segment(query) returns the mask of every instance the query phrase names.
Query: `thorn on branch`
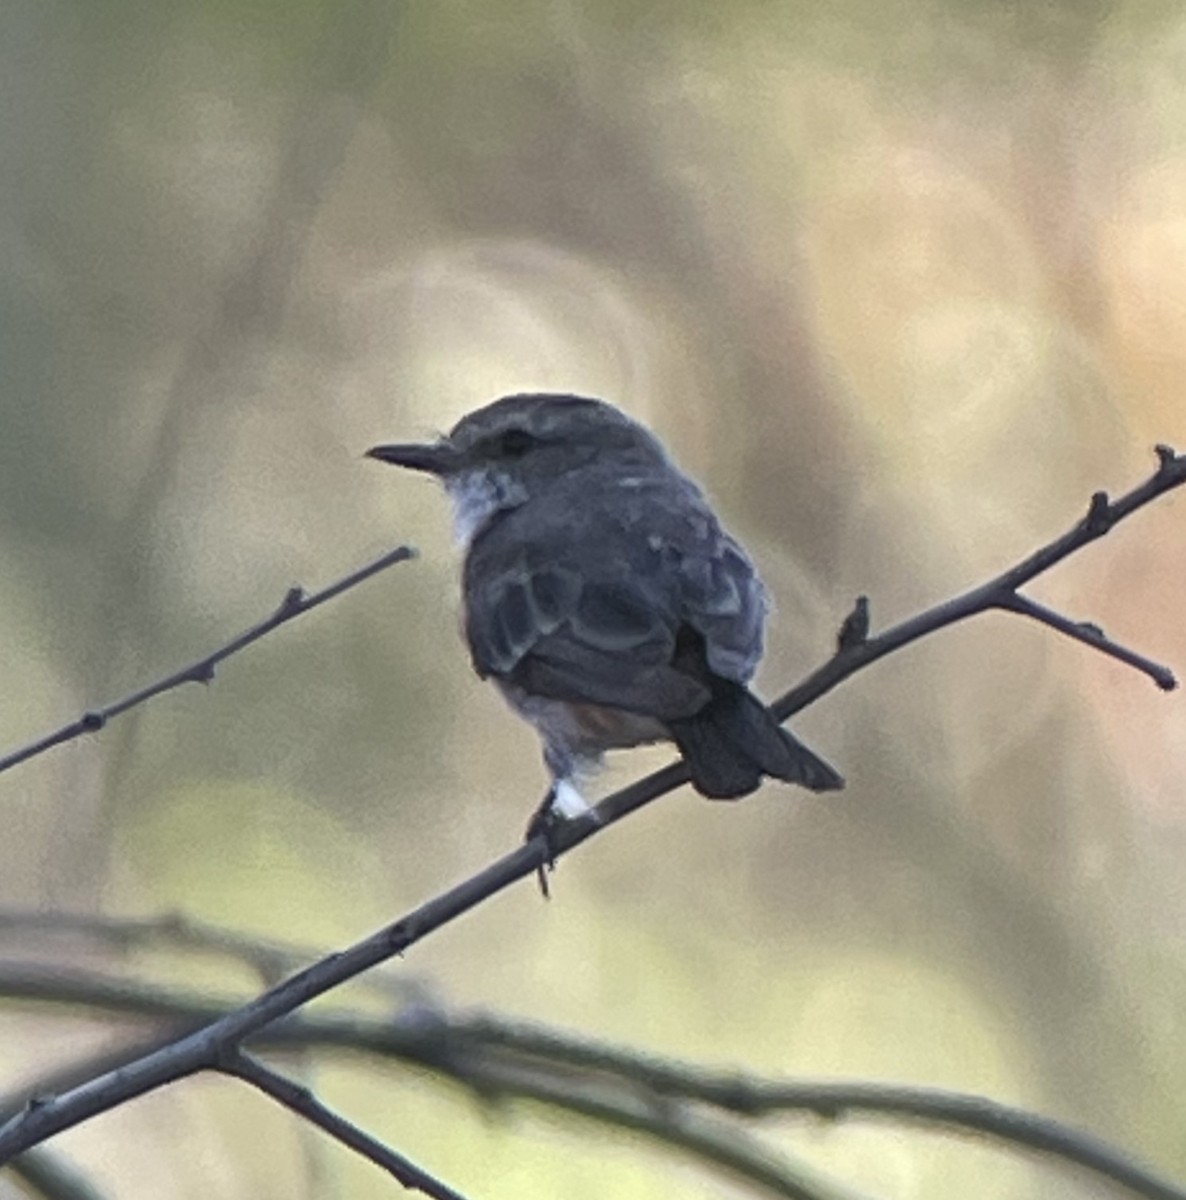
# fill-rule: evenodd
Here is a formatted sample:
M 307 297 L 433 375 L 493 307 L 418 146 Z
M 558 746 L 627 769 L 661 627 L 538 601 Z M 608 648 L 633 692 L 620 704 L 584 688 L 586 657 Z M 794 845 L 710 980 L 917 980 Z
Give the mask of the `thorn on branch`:
M 1159 461 L 1159 465 L 1158 470 L 1159 474 L 1168 471 L 1175 466 L 1178 456 L 1174 449 L 1167 444 L 1161 443 L 1155 446 L 1155 452 Z
M 1092 495 L 1085 521 L 1087 531 L 1094 536 L 1102 535 L 1110 528 L 1112 521 L 1109 498 L 1107 491 L 1097 491 Z
M 293 584 L 286 593 L 277 611 L 276 618 L 286 618 L 298 611 L 305 604 L 306 594 L 302 586 Z
M 842 653 L 862 645 L 867 641 L 870 627 L 870 606 L 868 596 L 862 595 L 857 597 L 853 608 L 841 625 L 837 638 L 837 651 Z

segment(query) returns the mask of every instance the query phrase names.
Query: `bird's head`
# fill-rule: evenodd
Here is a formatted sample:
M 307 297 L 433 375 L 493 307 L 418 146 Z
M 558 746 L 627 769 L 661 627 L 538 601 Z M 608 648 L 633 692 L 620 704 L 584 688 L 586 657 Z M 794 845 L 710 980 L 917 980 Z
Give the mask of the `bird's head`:
M 463 417 L 448 434 L 432 442 L 379 445 L 368 451 L 369 458 L 431 474 L 441 479 L 454 503 L 458 539 L 466 543 L 494 515 L 545 495 L 550 487 L 569 473 L 596 462 L 613 462 L 624 470 L 668 461 L 660 443 L 647 429 L 610 404 L 596 399 L 555 394 L 520 394 L 502 398 Z

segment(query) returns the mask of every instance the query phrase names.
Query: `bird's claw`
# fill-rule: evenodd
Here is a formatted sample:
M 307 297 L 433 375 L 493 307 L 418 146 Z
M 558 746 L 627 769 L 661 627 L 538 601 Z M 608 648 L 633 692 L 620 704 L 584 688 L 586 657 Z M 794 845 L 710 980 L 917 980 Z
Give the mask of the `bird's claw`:
M 550 891 L 547 880 L 547 874 L 554 870 L 557 847 L 556 842 L 556 834 L 563 819 L 554 806 L 555 790 L 553 786 L 548 792 L 528 823 L 525 836 L 525 842 L 531 842 L 538 838 L 543 840 L 546 851 L 546 858 L 537 869 L 537 878 L 541 892 L 545 899 L 550 898 Z

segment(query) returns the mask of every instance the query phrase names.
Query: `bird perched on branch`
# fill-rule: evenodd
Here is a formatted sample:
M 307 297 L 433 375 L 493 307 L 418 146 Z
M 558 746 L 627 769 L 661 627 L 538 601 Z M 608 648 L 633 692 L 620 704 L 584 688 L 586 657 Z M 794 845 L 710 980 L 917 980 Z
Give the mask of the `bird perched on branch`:
M 553 783 L 528 832 L 548 832 L 549 822 L 590 812 L 577 785 L 607 750 L 661 741 L 675 742 L 701 795 L 728 800 L 753 792 L 767 775 L 820 792 L 843 787 L 841 775 L 786 731 L 747 685 L 761 658 L 768 594 L 745 550 L 724 531 L 700 489 L 674 465 L 657 437 L 613 406 L 600 400 L 563 395 L 527 394 L 505 397 L 464 417 L 448 435 L 430 443 L 375 446 L 368 456 L 439 477 L 453 502 L 457 536 L 465 552 L 463 591 L 465 629 L 475 671 L 494 682 L 514 709 L 536 727 Z

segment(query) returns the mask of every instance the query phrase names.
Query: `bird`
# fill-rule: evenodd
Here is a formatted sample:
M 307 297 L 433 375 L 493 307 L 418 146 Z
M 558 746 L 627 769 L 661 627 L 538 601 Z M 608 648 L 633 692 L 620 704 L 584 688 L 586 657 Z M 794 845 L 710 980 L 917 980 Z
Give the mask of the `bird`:
M 656 434 L 603 399 L 564 394 L 522 393 L 504 397 L 466 414 L 447 434 L 428 442 L 374 445 L 370 458 L 437 477 L 452 501 L 456 539 L 462 551 L 463 627 L 474 669 L 480 678 L 492 680 L 511 707 L 537 729 L 551 784 L 527 831 L 529 837 L 592 812 L 580 789 L 608 751 L 659 742 L 675 743 L 697 792 L 710 799 L 735 799 L 751 794 L 767 776 L 820 793 L 844 787 L 840 773 L 786 730 L 749 685 L 762 655 L 770 596 L 744 546 L 725 531 L 701 488 L 677 467 Z

